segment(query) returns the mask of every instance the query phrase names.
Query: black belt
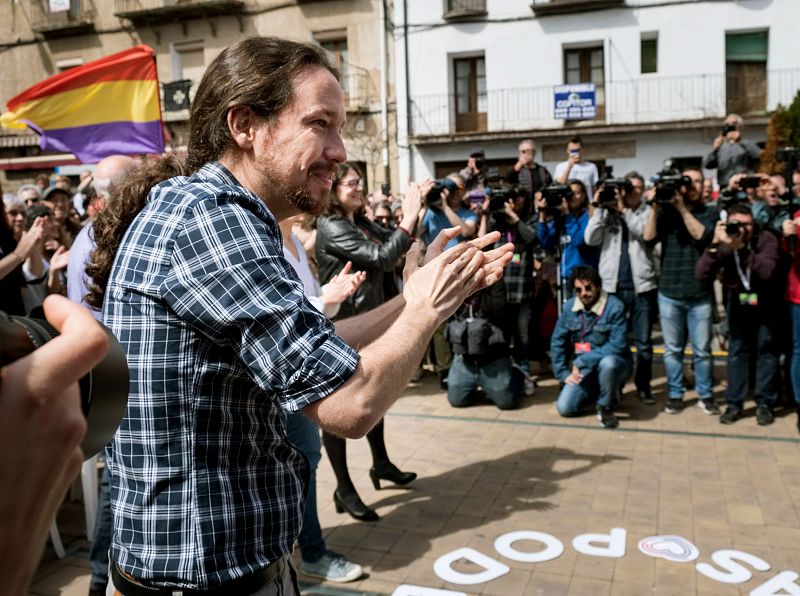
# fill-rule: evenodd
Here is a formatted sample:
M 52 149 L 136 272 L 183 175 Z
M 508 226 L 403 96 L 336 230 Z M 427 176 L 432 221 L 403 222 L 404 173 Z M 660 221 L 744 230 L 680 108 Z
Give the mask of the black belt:
M 116 590 L 126 596 L 245 596 L 254 593 L 277 577 L 287 564 L 285 556 L 259 571 L 248 575 L 205 590 L 160 587 L 151 585 L 135 579 L 119 570 L 115 562 L 111 562 L 111 577 Z

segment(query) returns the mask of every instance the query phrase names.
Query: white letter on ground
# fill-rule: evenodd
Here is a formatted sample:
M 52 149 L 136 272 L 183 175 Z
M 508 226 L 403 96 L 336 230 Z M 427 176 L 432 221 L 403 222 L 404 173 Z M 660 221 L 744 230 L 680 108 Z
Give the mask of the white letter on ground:
M 800 577 L 800 574 L 792 571 L 783 571 L 760 586 L 750 592 L 750 596 L 779 596 L 787 594 L 794 596 L 800 596 L 800 585 L 794 582 Z
M 545 533 L 533 531 L 514 531 L 503 535 L 497 538 L 494 545 L 499 554 L 514 561 L 533 563 L 549 561 L 558 557 L 564 552 L 564 546 L 559 540 L 551 535 Z M 540 542 L 545 545 L 545 549 L 535 553 L 523 552 L 517 550 L 512 547 L 513 543 L 520 540 L 527 540 Z
M 613 558 L 619 558 L 625 556 L 627 534 L 625 529 L 619 528 L 612 528 L 609 534 L 582 534 L 575 537 L 572 543 L 575 550 L 581 553 L 594 556 Z M 597 546 L 592 543 L 603 543 L 609 546 Z
M 509 572 L 509 567 L 469 547 L 464 547 L 451 552 L 440 557 L 434 562 L 434 571 L 439 578 L 447 582 L 464 585 L 472 585 L 491 581 Z M 451 566 L 454 562 L 462 558 L 483 567 L 484 571 L 476 573 L 464 573 L 453 570 Z
M 721 571 L 706 563 L 700 563 L 696 564 L 697 571 L 710 579 L 723 583 L 736 584 L 747 582 L 752 578 L 752 573 L 746 568 L 736 562 L 737 560 L 748 564 L 758 571 L 767 571 L 771 568 L 768 563 L 758 557 L 745 552 L 727 549 L 715 551 L 711 556 L 712 561 L 726 571 Z

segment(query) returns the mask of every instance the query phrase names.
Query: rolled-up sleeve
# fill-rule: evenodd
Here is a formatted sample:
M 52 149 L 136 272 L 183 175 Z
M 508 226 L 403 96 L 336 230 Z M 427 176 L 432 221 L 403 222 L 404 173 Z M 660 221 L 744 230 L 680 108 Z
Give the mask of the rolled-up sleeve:
M 301 282 L 284 258 L 278 233 L 251 212 L 235 205 L 209 201 L 196 204 L 183 229 L 176 237 L 171 255 L 170 274 L 165 278 L 162 289 L 164 299 L 180 319 L 220 345 L 230 349 L 247 369 L 260 389 L 274 396 L 285 410 L 296 411 L 334 391 L 349 379 L 358 364 L 358 353 L 335 334 L 332 323 L 314 308 L 304 296 Z

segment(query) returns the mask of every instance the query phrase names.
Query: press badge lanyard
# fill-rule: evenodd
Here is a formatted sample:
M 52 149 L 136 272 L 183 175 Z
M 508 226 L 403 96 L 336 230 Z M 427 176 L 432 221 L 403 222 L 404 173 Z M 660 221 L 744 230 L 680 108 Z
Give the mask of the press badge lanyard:
M 602 316 L 602 312 L 593 319 L 588 327 L 589 328 L 584 328 L 584 312 L 580 312 L 581 327 L 581 331 L 579 332 L 581 343 L 584 343 L 585 336 L 592 332 L 594 327 Z
M 748 266 L 745 272 L 742 270 L 739 256 L 738 251 L 734 251 L 734 257 L 735 263 L 739 277 L 746 291 L 750 293 L 751 287 L 750 283 L 751 273 L 751 268 Z

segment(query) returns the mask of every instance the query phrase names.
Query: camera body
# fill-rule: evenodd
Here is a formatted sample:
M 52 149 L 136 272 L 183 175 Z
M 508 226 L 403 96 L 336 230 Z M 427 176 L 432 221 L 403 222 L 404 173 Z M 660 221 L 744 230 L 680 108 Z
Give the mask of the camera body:
M 486 176 L 486 194 L 490 197 L 488 209 L 493 214 L 504 212 L 506 203 L 511 199 L 515 198 L 519 195 L 516 189 L 507 185 L 501 176 L 497 168 L 493 167 L 488 169 Z
M 102 326 L 109 340 L 109 351 L 103 360 L 79 381 L 80 396 L 82 410 L 87 422 L 87 431 L 81 447 L 87 460 L 102 450 L 112 437 L 121 422 L 128 401 L 129 385 L 129 372 L 124 351 L 115 337 L 106 327 Z M 36 318 L 11 316 L 0 310 L 0 367 L 7 365 L 27 355 L 60 334 L 44 318 L 40 307 L 32 313 Z
M 741 190 L 731 190 L 727 188 L 720 192 L 719 202 L 722 207 L 726 208 L 734 204 L 749 202 L 745 192 Z
M 551 184 L 542 188 L 542 195 L 546 202 L 546 208 L 549 210 L 560 210 L 562 203 L 564 199 L 569 200 L 573 195 L 573 191 L 569 185 L 559 184 Z
M 443 200 L 442 192 L 447 186 L 443 179 L 437 179 L 429 191 L 425 198 L 425 203 L 428 208 L 441 208 Z
M 748 175 L 741 178 L 738 184 L 741 189 L 754 189 L 758 188 L 761 182 L 761 177 L 752 175 Z
M 722 137 L 727 136 L 727 134 L 733 131 L 737 130 L 737 126 L 735 124 L 725 123 L 722 127 L 721 131 Z
M 606 208 L 614 208 L 617 204 L 617 191 L 621 194 L 632 192 L 633 188 L 629 180 L 613 178 L 603 181 L 603 185 L 598 198 L 599 206 Z
M 739 237 L 742 233 L 742 223 L 735 221 L 728 221 L 725 225 L 725 232 L 730 238 L 734 238 Z
M 687 188 L 691 186 L 692 180 L 687 176 L 682 175 L 680 171 L 674 167 L 671 160 L 666 160 L 662 169 L 653 176 L 651 180 L 655 185 L 655 202 L 659 204 L 667 204 L 671 203 L 676 193 L 682 188 Z

